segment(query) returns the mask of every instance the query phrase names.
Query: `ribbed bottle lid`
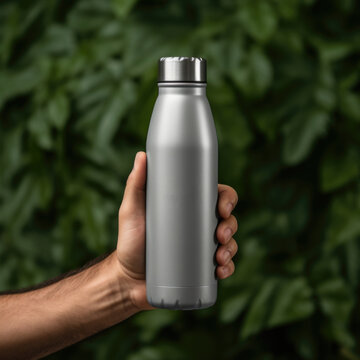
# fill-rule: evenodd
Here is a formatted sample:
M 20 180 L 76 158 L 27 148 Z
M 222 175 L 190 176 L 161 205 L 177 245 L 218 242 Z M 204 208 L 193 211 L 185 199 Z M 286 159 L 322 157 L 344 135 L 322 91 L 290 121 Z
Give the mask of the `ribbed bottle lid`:
M 204 58 L 194 57 L 162 57 L 159 61 L 159 65 L 158 82 L 195 82 L 206 83 L 206 61 Z

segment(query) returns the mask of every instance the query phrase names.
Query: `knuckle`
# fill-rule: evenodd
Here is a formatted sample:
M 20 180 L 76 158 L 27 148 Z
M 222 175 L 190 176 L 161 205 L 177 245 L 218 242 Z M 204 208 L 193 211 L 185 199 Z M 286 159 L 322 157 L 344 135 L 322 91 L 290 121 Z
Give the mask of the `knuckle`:
M 127 186 L 130 185 L 134 176 L 133 173 L 133 171 L 131 171 L 127 178 L 126 183 Z
M 218 249 L 217 250 L 217 254 L 221 252 L 225 249 L 226 249 L 226 246 L 224 245 L 219 245 Z
M 231 253 L 233 257 L 237 252 L 238 250 L 238 246 L 235 240 L 233 239 L 232 239 L 228 247 L 228 249 Z
M 118 214 L 119 221 L 120 220 L 124 218 L 126 218 L 131 215 L 128 207 L 123 204 L 120 207 Z
M 238 251 L 238 245 L 236 241 L 234 241 L 234 256 Z
M 219 193 L 220 199 L 224 199 L 224 201 L 230 202 L 234 204 L 235 207 L 238 202 L 238 195 L 235 189 L 232 187 L 228 185 L 220 184 L 219 187 Z
M 235 267 L 235 265 L 233 261 L 231 261 L 228 266 L 229 266 L 229 268 L 233 271 Z
M 234 232 L 236 232 L 238 229 L 238 223 L 236 217 L 233 215 L 231 215 L 230 220 L 231 221 Z

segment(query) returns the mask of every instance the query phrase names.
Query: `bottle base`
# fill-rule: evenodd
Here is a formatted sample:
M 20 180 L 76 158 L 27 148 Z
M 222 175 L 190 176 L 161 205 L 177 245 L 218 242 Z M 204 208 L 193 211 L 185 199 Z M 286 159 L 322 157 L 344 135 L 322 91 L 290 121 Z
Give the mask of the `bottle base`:
M 204 309 L 210 307 L 215 304 L 217 296 L 217 285 L 191 287 L 181 287 L 161 286 L 147 285 L 147 301 L 153 306 L 158 308 L 176 310 L 189 310 Z

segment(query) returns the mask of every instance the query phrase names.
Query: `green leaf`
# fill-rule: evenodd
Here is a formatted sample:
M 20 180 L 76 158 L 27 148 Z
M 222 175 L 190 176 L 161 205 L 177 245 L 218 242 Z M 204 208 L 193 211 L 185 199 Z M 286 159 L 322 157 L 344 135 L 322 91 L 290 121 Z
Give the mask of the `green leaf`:
M 229 144 L 234 148 L 243 149 L 250 145 L 253 139 L 252 131 L 251 132 L 247 122 L 237 108 L 230 105 L 224 107 L 221 113 L 216 114 L 220 121 L 216 121 L 216 125 L 219 142 L 221 144 Z
M 36 67 L 28 67 L 28 68 L 14 72 L 0 72 L 0 84 L 3 84 L 0 87 L 0 111 L 4 102 L 14 97 L 25 94 L 31 91 L 40 83 L 42 79 L 37 70 Z
M 284 18 L 288 20 L 292 20 L 293 19 L 298 15 L 300 2 L 299 0 L 290 0 L 284 1 L 280 0 L 276 0 L 275 2 L 277 7 L 277 12 Z
M 111 5 L 111 1 L 103 1 L 89 0 L 87 1 L 77 1 L 76 5 L 73 10 L 68 13 L 67 21 L 68 27 L 69 27 L 79 34 L 91 36 L 107 25 L 110 20 L 114 20 L 112 16 L 110 16 L 112 12 Z
M 107 236 L 106 226 L 107 222 L 108 210 L 105 205 L 105 199 L 100 198 L 100 194 L 87 187 L 82 187 L 79 200 L 75 207 L 76 217 L 81 223 L 81 230 L 83 235 L 83 239 L 86 239 L 86 243 L 91 251 L 98 253 L 105 251 L 108 239 Z
M 256 40 L 262 42 L 268 40 L 271 36 L 276 28 L 277 22 L 277 18 L 273 8 L 270 2 L 266 0 L 251 0 L 245 2 L 240 12 L 240 19 L 241 23 L 250 36 L 251 36 Z
M 352 48 L 352 44 L 343 42 L 334 42 L 326 41 L 322 39 L 316 39 L 316 37 L 313 41 L 319 52 L 320 58 L 325 62 L 332 62 L 337 61 L 345 57 L 351 52 Z
M 134 84 L 130 81 L 124 81 L 119 88 L 114 94 L 108 105 L 104 115 L 100 120 L 99 125 L 96 136 L 96 146 L 102 147 L 107 145 L 111 140 L 120 124 L 124 114 L 127 109 L 132 105 L 135 100 L 135 89 Z
M 1 38 L 0 47 L 1 52 L 0 54 L 0 58 L 4 64 L 8 61 L 18 33 L 19 23 L 19 12 L 17 7 L 13 6 L 4 11 L 6 15 L 5 20 L 2 24 Z
M 80 113 L 84 113 L 87 111 L 92 111 L 92 107 L 101 104 L 105 104 L 107 100 L 113 96 L 114 92 L 114 88 L 113 84 L 106 83 L 106 84 L 102 86 L 98 86 L 83 94 L 79 97 L 77 103 Z
M 346 257 L 346 265 L 347 273 L 349 281 L 353 288 L 354 289 L 356 288 L 359 280 L 360 274 L 360 264 L 358 260 L 360 255 L 359 248 L 359 242 L 356 240 L 352 241 L 348 241 L 345 245 Z
M 53 146 L 53 142 L 50 129 L 50 125 L 46 119 L 45 115 L 43 111 L 39 110 L 31 117 L 28 123 L 28 128 L 30 133 L 34 138 L 38 145 L 42 148 L 46 150 L 50 150 Z
M 333 110 L 336 104 L 336 97 L 334 92 L 331 88 L 323 86 L 318 86 L 315 90 L 314 95 L 317 105 L 327 111 Z
M 0 168 L 6 168 L 6 171 L 0 172 L 0 181 L 8 182 L 17 170 L 21 169 L 24 162 L 23 147 L 24 126 L 18 126 L 11 130 L 7 131 L 5 137 L 5 132 L 2 137 L 0 134 Z
M 310 152 L 312 147 L 316 140 L 324 134 L 327 128 L 329 121 L 329 116 L 326 112 L 316 109 L 308 111 L 304 111 L 296 115 L 285 124 L 283 128 L 283 132 L 285 138 L 283 150 L 283 157 L 286 164 L 294 165 L 300 162 L 306 158 Z
M 278 289 L 273 304 L 272 312 L 268 321 L 268 326 L 272 327 L 292 322 L 309 317 L 314 312 L 314 305 L 312 301 L 312 295 L 311 290 L 304 278 L 300 277 L 291 280 L 282 282 L 281 286 Z
M 17 265 L 18 265 L 14 258 L 15 257 L 8 257 L 7 261 L 2 261 L 2 265 L 3 269 L 0 273 L 0 290 L 9 288 L 10 285 L 11 287 L 12 282 L 11 280 L 13 275 L 16 271 L 17 269 Z M 5 251 L 1 249 L 0 251 L 0 255 L 5 252 Z
M 348 148 L 344 151 L 343 149 L 331 149 L 326 152 L 321 164 L 320 172 L 321 186 L 322 191 L 327 192 L 335 190 L 358 178 L 359 176 L 359 158 L 358 153 L 354 150 L 356 149 Z
M 278 125 L 279 121 L 278 117 L 271 113 L 266 112 L 268 111 L 264 111 L 257 114 L 255 114 L 254 120 L 259 131 L 261 131 L 266 137 L 269 141 L 274 141 L 279 130 L 279 129 Z
M 128 360 L 157 360 L 162 359 L 161 353 L 159 349 L 151 347 L 145 347 L 132 354 L 126 359 Z
M 277 286 L 280 280 L 272 278 L 267 278 L 264 282 L 260 290 L 253 301 L 251 306 L 245 318 L 243 326 L 241 332 L 241 337 L 244 338 L 259 332 L 266 327 L 267 319 L 267 315 L 269 314 L 270 306 L 270 301 L 273 297 Z
M 359 195 L 355 196 L 354 192 L 349 192 L 344 195 L 334 199 L 331 205 L 331 213 L 330 222 L 326 232 L 325 250 L 329 252 L 333 250 L 337 247 L 350 241 L 356 241 L 360 235 L 360 212 Z
M 135 318 L 134 323 L 139 326 L 140 330 L 140 335 L 143 341 L 148 342 L 153 341 L 161 330 L 171 325 L 179 319 L 180 313 L 169 310 L 165 310 L 156 310 L 149 312 L 144 312 L 140 314 Z
M 224 301 L 221 305 L 220 316 L 220 320 L 224 323 L 228 323 L 232 322 L 242 313 L 249 301 L 251 295 L 251 291 L 245 290 L 239 294 L 235 296 L 229 298 Z
M 172 343 L 169 344 L 160 342 L 159 344 L 157 341 L 156 346 L 146 346 L 142 348 L 135 352 L 130 352 L 131 355 L 126 358 L 126 360 L 166 360 L 170 359 L 175 360 L 182 360 L 188 357 L 183 353 L 181 346 L 176 346 L 176 344 Z
M 58 129 L 60 130 L 64 128 L 66 122 L 69 116 L 69 102 L 67 96 L 62 92 L 57 92 L 54 96 L 50 101 L 48 105 L 48 114 L 50 123 Z
M 31 175 L 26 175 L 21 181 L 12 195 L 11 200 L 0 206 L 0 221 L 6 228 L 10 229 L 16 233 L 20 231 L 33 214 L 35 208 L 37 207 L 39 198 L 35 180 Z
M 317 72 L 317 83 L 314 90 L 314 100 L 318 106 L 326 111 L 330 111 L 334 109 L 337 101 L 335 89 L 335 79 L 334 74 L 330 66 L 325 64 L 321 64 Z
M 247 237 L 242 237 L 240 252 L 241 256 L 237 264 L 235 273 L 227 280 L 223 286 L 231 288 L 232 287 L 242 285 L 247 288 L 257 287 L 262 280 L 262 267 L 264 262 L 264 258 L 266 253 L 264 248 L 259 243 L 259 239 Z M 265 225 L 269 219 L 261 214 L 259 214 L 259 218 L 255 219 L 253 218 L 248 221 L 252 224 L 247 225 L 252 228 L 257 226 L 261 227 Z M 241 234 L 241 222 L 239 234 Z M 248 274 L 253 274 L 250 278 Z M 254 222 L 259 222 L 256 224 L 252 223 Z
M 42 175 L 37 178 L 36 179 L 36 185 L 38 188 L 38 199 L 39 205 L 42 209 L 46 210 L 47 209 L 52 198 L 54 189 L 53 184 L 49 176 L 43 175 Z
M 360 122 L 360 96 L 350 91 L 342 91 L 340 94 L 340 109 L 341 113 L 350 119 L 354 120 L 355 121 Z
M 57 55 L 67 54 L 71 54 L 75 49 L 75 45 L 76 47 L 74 35 L 71 30 L 72 29 L 55 24 L 50 27 L 45 35 L 41 49 L 43 51 L 46 53 Z
M 286 50 L 287 51 L 295 53 L 302 54 L 304 50 L 304 40 L 301 35 L 295 30 L 291 30 L 289 29 L 285 32 L 276 32 L 276 36 L 275 34 L 274 39 L 281 47 L 281 48 L 285 48 Z M 283 3 L 281 0 L 281 4 Z
M 271 83 L 273 74 L 272 71 L 272 66 L 269 60 L 260 47 L 255 46 L 251 48 L 248 54 L 244 59 L 239 65 L 238 69 L 232 75 L 236 84 L 238 85 L 244 94 L 250 97 L 258 97 L 262 95 L 267 90 Z
M 320 301 L 320 305 L 323 312 L 328 318 L 330 325 L 330 329 L 332 336 L 347 346 L 352 346 L 353 342 L 349 333 L 347 327 L 354 304 L 354 300 L 348 287 L 344 282 L 342 278 L 332 278 L 318 285 L 316 290 Z
M 138 0 L 112 0 L 112 3 L 116 14 L 121 18 L 123 18 L 127 16 L 131 11 L 133 7 L 134 7 Z

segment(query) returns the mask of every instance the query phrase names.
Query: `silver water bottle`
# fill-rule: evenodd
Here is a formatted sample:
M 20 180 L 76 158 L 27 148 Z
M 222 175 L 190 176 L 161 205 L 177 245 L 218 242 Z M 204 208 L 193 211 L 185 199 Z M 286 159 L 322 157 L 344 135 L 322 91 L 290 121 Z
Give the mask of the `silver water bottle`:
M 146 226 L 146 288 L 148 302 L 156 307 L 171 309 L 199 309 L 209 307 L 215 303 L 217 295 L 216 265 L 215 254 L 217 246 L 216 235 L 217 219 L 216 212 L 218 193 L 217 187 L 218 179 L 218 149 L 216 131 L 210 107 L 206 95 L 206 59 L 191 57 L 166 57 L 160 59 L 158 80 L 159 92 L 151 118 L 146 145 L 147 159 Z

